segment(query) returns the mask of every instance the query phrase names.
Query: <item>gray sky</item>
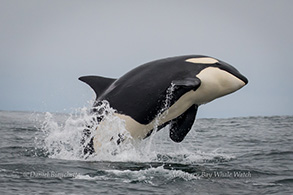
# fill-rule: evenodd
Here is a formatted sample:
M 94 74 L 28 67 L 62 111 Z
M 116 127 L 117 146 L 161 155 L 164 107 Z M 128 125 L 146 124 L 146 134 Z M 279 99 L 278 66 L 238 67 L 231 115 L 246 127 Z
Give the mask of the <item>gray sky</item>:
M 244 0 L 240 1 L 230 0 L 211 0 L 193 1 L 181 0 L 173 1 L 169 0 L 149 1 L 93 1 L 53 0 L 49 1 L 29 0 L 0 0 L 0 110 L 19 110 L 61 112 L 69 112 L 82 107 L 91 105 L 87 102 L 94 99 L 94 92 L 87 86 L 76 79 L 81 75 L 98 75 L 112 77 L 119 77 L 136 66 L 154 60 L 167 57 L 190 54 L 200 54 L 212 56 L 227 62 L 234 66 L 249 79 L 249 84 L 242 89 L 232 94 L 200 107 L 197 117 L 221 117 L 275 115 L 292 115 L 293 84 L 293 66 L 292 62 L 293 42 L 293 1 L 287 0 Z

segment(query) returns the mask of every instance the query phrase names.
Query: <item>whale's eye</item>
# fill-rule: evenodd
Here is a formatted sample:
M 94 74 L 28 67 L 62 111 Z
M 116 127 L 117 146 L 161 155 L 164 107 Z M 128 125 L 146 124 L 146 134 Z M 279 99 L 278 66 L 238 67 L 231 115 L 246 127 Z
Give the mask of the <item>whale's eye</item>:
M 184 61 L 192 63 L 207 64 L 214 64 L 218 62 L 219 62 L 219 61 L 213 58 L 207 57 L 202 57 L 198 58 L 190 58 Z

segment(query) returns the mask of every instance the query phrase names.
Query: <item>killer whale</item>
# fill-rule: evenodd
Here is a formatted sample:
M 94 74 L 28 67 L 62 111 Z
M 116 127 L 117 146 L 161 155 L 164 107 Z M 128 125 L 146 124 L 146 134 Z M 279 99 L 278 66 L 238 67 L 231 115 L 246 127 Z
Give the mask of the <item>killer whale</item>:
M 96 100 L 93 106 L 95 107 L 105 100 L 116 110 L 116 115 L 120 118 L 125 121 L 126 128 L 134 139 L 142 139 L 150 135 L 156 125 L 158 130 L 170 123 L 170 131 L 169 135 L 172 140 L 176 142 L 181 142 L 189 132 L 194 122 L 196 115 L 199 106 L 215 99 L 231 93 L 241 88 L 248 83 L 247 78 L 241 74 L 238 70 L 229 64 L 218 59 L 212 57 L 200 55 L 188 55 L 167 58 L 153 61 L 139 66 L 117 79 L 97 76 L 83 76 L 78 79 L 86 83 L 93 89 L 96 94 Z M 92 144 L 95 145 L 95 141 L 93 140 Z

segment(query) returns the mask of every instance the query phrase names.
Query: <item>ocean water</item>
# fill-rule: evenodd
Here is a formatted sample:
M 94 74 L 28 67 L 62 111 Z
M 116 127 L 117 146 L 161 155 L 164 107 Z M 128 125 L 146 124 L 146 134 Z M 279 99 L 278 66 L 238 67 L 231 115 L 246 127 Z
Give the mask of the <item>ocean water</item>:
M 183 142 L 178 144 L 171 141 L 168 136 L 168 127 L 154 134 L 141 142 L 135 142 L 127 141 L 117 146 L 114 142 L 105 141 L 98 154 L 86 157 L 82 153 L 81 141 L 83 128 L 90 122 L 90 117 L 85 108 L 79 110 L 73 114 L 38 113 L 0 111 L 0 194 L 293 194 L 293 116 L 252 117 L 220 119 L 197 119 L 192 129 Z M 123 122 L 112 116 L 106 124 L 99 136 L 104 136 L 104 140 L 108 140 L 109 133 L 107 129 L 123 131 Z

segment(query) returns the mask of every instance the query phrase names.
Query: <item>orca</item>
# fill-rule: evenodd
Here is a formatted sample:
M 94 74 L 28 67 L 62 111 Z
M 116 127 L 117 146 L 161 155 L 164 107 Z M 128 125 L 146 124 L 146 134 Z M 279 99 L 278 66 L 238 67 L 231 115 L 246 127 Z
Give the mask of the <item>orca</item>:
M 154 129 L 159 130 L 167 125 L 170 125 L 169 136 L 174 142 L 181 142 L 189 132 L 195 120 L 199 105 L 205 104 L 215 99 L 236 91 L 244 86 L 248 83 L 248 79 L 244 76 L 235 68 L 227 63 L 212 57 L 200 55 L 185 55 L 156 60 L 139 66 L 117 79 L 98 76 L 83 76 L 78 79 L 86 83 L 94 90 L 96 97 L 94 107 L 106 100 L 115 111 L 115 115 L 124 120 L 126 129 L 130 134 L 132 138 L 141 140 L 149 136 Z M 92 149 L 90 151 L 96 150 L 95 141 L 91 139 Z M 117 140 L 118 145 L 122 140 Z

